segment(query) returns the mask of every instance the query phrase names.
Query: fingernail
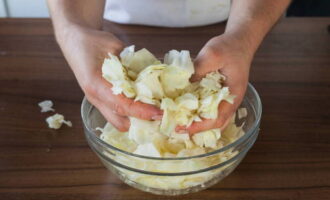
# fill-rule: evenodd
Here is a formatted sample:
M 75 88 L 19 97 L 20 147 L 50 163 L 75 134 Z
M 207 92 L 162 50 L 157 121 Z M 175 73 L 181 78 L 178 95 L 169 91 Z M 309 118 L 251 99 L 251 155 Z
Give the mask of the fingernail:
M 155 120 L 161 120 L 163 116 L 161 115 L 155 115 L 157 116 L 153 116 L 152 119 Z

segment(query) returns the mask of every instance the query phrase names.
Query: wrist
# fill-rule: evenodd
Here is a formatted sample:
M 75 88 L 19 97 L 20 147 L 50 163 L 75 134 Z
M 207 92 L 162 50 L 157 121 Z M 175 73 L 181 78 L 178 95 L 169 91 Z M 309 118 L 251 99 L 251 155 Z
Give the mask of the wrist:
M 247 51 L 245 52 L 253 56 L 259 47 L 266 34 L 269 30 L 270 29 L 269 24 L 265 22 L 261 19 L 254 17 L 248 17 L 243 20 L 245 21 L 229 20 L 227 23 L 224 35 L 227 37 L 231 38 L 235 38 L 234 40 L 238 41 L 242 47 Z
M 214 50 L 216 48 L 215 55 L 218 55 L 219 59 L 221 60 L 223 56 L 232 55 L 233 55 L 241 60 L 245 60 L 245 62 L 249 63 L 252 61 L 255 51 L 255 49 L 250 45 L 248 41 L 246 41 L 244 37 L 241 37 L 237 35 L 231 34 L 223 34 L 213 38 L 208 42 L 207 46 L 211 46 Z
M 55 32 L 54 30 L 56 40 L 59 44 L 61 46 L 66 44 L 66 43 L 74 38 L 75 38 L 79 37 L 80 33 L 84 32 L 88 27 L 75 23 L 70 22 L 66 22 L 59 25 L 54 25 Z
M 224 37 L 226 41 L 227 40 L 230 41 L 230 45 L 237 51 L 241 53 L 243 56 L 244 54 L 246 58 L 252 60 L 257 49 L 259 45 L 259 43 L 255 40 L 251 39 L 249 35 L 244 33 L 245 32 L 226 32 L 221 36 Z

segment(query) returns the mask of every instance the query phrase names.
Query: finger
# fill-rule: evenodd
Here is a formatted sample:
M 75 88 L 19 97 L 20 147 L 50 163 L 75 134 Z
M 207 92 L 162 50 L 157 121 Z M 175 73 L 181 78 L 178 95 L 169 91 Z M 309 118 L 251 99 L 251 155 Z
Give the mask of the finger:
M 119 101 L 124 103 L 122 104 L 124 111 L 124 112 L 127 116 L 131 116 L 142 119 L 147 120 L 159 120 L 162 118 L 163 112 L 163 111 L 156 107 L 156 106 L 143 103 L 139 101 L 134 101 L 133 99 L 129 99 L 125 97 L 124 97 Z
M 216 125 L 216 120 L 212 119 L 205 119 L 199 122 L 193 122 L 189 127 L 181 126 L 176 127 L 176 132 L 180 133 L 184 133 L 188 132 L 191 136 L 192 135 L 196 133 L 211 129 L 215 127 Z
M 229 78 L 224 82 L 224 86 L 229 88 L 230 92 L 230 94 L 235 96 L 233 104 L 231 104 L 225 101 L 220 104 L 219 107 L 219 120 L 223 120 L 225 119 L 221 119 L 221 117 L 226 119 L 231 117 L 236 110 L 237 110 L 243 99 L 246 91 L 247 85 L 247 78 L 233 75 L 230 75 L 231 78 Z M 236 73 L 240 73 L 238 72 L 233 72 Z
M 107 53 L 111 53 L 117 56 L 118 56 L 123 49 L 124 47 L 123 43 L 117 39 L 115 40 L 117 41 L 111 41 L 111 44 L 109 41 L 107 45 L 105 45 L 105 47 L 107 51 Z
M 128 130 L 130 126 L 130 122 L 128 118 L 126 117 L 120 116 L 111 111 L 112 110 L 106 109 L 100 109 L 102 110 L 101 112 L 103 115 L 107 120 L 109 122 L 120 131 L 123 132 L 129 131 Z
M 216 121 L 216 128 L 221 128 L 219 129 L 224 130 L 228 124 L 236 110 L 236 106 L 225 101 L 224 101 L 220 103 L 218 110 L 218 117 Z
M 187 126 L 182 125 L 178 125 L 177 127 L 176 125 L 175 132 L 180 133 L 186 133 L 187 132 L 186 128 L 187 130 Z
M 212 119 L 206 119 L 200 122 L 196 122 L 194 123 L 189 127 L 187 129 L 187 130 L 190 135 L 192 135 L 196 133 L 212 129 L 216 128 L 216 120 Z
M 128 118 L 126 117 L 120 116 L 115 113 L 105 105 L 100 102 L 96 101 L 94 104 L 106 119 L 109 122 L 117 129 L 122 132 L 127 132 L 130 126 L 130 122 Z
M 130 116 L 146 120 L 158 120 L 162 118 L 163 113 L 160 109 L 153 105 L 147 104 L 128 98 L 122 94 L 116 95 L 114 95 L 111 88 L 112 86 L 110 83 L 103 79 L 99 80 L 101 81 L 96 81 L 96 85 L 99 85 L 96 87 L 97 91 L 95 95 L 101 102 L 105 102 L 108 107 L 112 110 L 119 115 L 124 116 Z
M 124 45 L 118 44 L 108 44 L 106 45 L 98 47 L 101 49 L 101 48 L 103 49 L 101 54 L 99 54 L 97 58 L 101 64 L 104 60 L 104 58 L 108 58 L 109 53 L 113 54 L 114 55 L 119 56 L 119 55 L 123 48 L 121 47 Z
M 124 46 L 123 42 L 118 39 L 117 37 L 112 34 L 108 32 L 101 32 L 97 30 L 92 30 L 94 33 L 92 39 L 92 40 L 96 41 L 94 43 L 94 45 L 98 46 L 95 48 L 102 50 L 106 55 L 100 55 L 100 56 L 104 56 L 102 58 L 103 60 L 105 56 L 109 53 L 111 53 L 115 55 L 119 55 L 119 54 L 122 50 L 124 47 Z M 95 33 L 96 35 L 98 37 L 95 37 Z

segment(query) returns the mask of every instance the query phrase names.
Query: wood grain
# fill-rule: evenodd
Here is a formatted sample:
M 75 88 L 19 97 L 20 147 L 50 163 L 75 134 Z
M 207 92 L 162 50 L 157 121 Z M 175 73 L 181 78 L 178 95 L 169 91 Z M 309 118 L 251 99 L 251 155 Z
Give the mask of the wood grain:
M 260 135 L 256 143 L 242 163 L 233 174 L 220 183 L 204 191 L 175 198 L 151 195 L 131 188 L 120 181 L 104 168 L 85 141 L 80 116 L 80 105 L 83 95 L 76 82 L 54 39 L 50 21 L 45 19 L 0 19 L 0 199 L 12 200 L 16 199 L 65 200 L 77 199 L 81 200 L 104 199 L 215 199 L 260 199 L 264 200 L 277 199 L 330 199 L 330 36 L 326 29 L 330 22 L 330 18 L 292 18 L 281 21 L 267 37 L 257 53 L 253 63 L 250 79 L 260 94 L 264 109 Z M 168 49 L 189 49 L 195 56 L 207 40 L 223 31 L 224 24 L 196 28 L 174 29 L 116 25 L 105 21 L 105 30 L 111 30 L 126 43 L 148 48 L 158 56 L 162 56 Z M 44 120 L 49 115 L 40 113 L 37 103 L 46 99 L 54 100 L 56 110 L 73 122 L 73 128 L 64 128 L 57 131 L 48 129 Z

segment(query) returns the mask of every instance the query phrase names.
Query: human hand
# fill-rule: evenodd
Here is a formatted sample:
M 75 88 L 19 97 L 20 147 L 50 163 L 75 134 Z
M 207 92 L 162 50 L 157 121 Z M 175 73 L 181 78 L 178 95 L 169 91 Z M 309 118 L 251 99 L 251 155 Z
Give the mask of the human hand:
M 145 104 L 126 97 L 122 94 L 118 95 L 114 95 L 111 90 L 112 84 L 103 79 L 101 68 L 104 59 L 108 54 L 109 52 L 117 56 L 123 48 L 123 43 L 110 33 L 89 28 L 77 25 L 73 25 L 64 32 L 57 34 L 57 40 L 63 52 L 65 57 L 73 71 L 77 79 L 80 86 L 84 92 L 87 98 L 92 104 L 96 106 L 106 119 L 120 131 L 127 131 L 130 125 L 128 116 L 131 116 L 147 120 L 160 119 L 162 114 L 161 110 L 152 105 Z
M 224 85 L 228 87 L 231 93 L 236 96 L 233 105 L 223 100 L 218 107 L 218 119 L 204 119 L 200 122 L 194 122 L 190 127 L 177 127 L 176 131 L 187 131 L 191 134 L 215 128 L 225 128 L 234 112 L 235 112 L 243 99 L 247 86 L 249 74 L 249 70 L 253 55 L 253 52 L 249 52 L 240 42 L 237 38 L 227 35 L 222 35 L 213 38 L 205 45 L 199 53 L 194 62 L 195 68 L 195 73 L 191 80 L 196 81 L 202 79 L 207 73 L 219 70 L 226 78 Z

